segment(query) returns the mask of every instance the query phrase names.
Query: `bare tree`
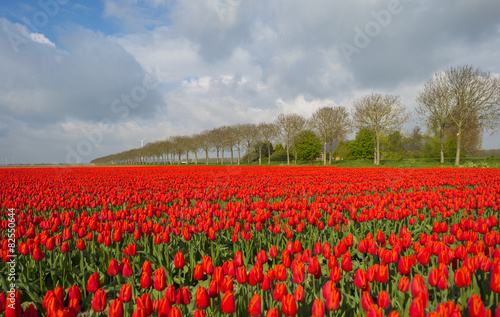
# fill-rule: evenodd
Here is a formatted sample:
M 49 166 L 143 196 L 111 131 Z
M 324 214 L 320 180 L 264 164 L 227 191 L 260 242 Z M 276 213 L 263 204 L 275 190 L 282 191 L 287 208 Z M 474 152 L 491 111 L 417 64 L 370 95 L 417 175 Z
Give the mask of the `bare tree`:
M 435 130 L 440 140 L 440 149 L 441 163 L 444 164 L 444 133 L 446 128 L 450 121 L 450 115 L 452 108 L 452 96 L 450 88 L 447 83 L 449 79 L 445 73 L 436 73 L 424 86 L 423 90 L 419 92 L 416 100 L 419 104 L 416 110 L 419 116 L 424 119 L 428 128 Z
M 205 130 L 199 134 L 199 139 L 200 143 L 199 144 L 201 149 L 205 151 L 206 157 L 206 165 L 209 165 L 209 153 L 213 146 L 212 145 L 211 137 L 210 133 L 212 132 Z
M 463 130 L 470 128 L 474 125 L 478 124 L 492 133 L 496 132 L 500 124 L 500 80 L 498 76 L 494 76 L 470 65 L 452 67 L 445 72 L 447 79 L 447 84 L 451 95 L 453 108 L 452 111 L 454 115 L 450 117 L 457 127 L 457 148 L 455 161 L 455 165 L 459 165 L 460 161 L 460 153 Z
M 357 128 L 367 127 L 375 136 L 374 153 L 374 165 L 380 165 L 380 138 L 382 134 L 394 130 L 399 129 L 403 123 L 407 121 L 408 117 L 405 108 L 400 101 L 399 96 L 385 95 L 374 93 L 364 96 L 354 101 L 354 106 L 353 117 L 354 123 Z
M 349 132 L 351 132 L 351 123 L 349 114 L 345 107 L 341 106 L 337 106 L 335 107 L 325 107 L 317 109 L 312 115 L 309 121 L 309 126 L 313 129 L 323 142 L 324 148 L 324 153 L 323 162 L 325 166 L 326 164 L 327 142 L 340 141 L 344 140 Z M 331 152 L 330 154 L 330 164 L 331 162 Z
M 244 125 L 240 124 L 229 127 L 231 128 L 232 139 L 235 147 L 236 147 L 238 154 L 237 164 L 240 165 L 241 151 L 242 148 L 244 144 L 245 135 L 244 132 Z
M 243 139 L 245 143 L 246 147 L 247 157 L 247 162 L 249 165 L 250 161 L 250 157 L 251 149 L 252 144 L 256 141 L 257 135 L 257 129 L 255 124 L 251 124 L 250 123 L 246 124 L 242 124 L 240 128 L 240 133 L 242 133 Z
M 278 133 L 277 126 L 273 123 L 260 123 L 257 128 L 257 129 L 259 133 L 259 139 L 264 142 L 266 143 L 268 151 L 268 164 L 270 164 L 271 160 L 271 144 L 273 140 L 277 137 Z M 259 165 L 261 161 L 261 153 L 259 153 Z M 260 151 L 261 147 L 259 147 Z
M 300 133 L 306 128 L 307 124 L 307 120 L 303 117 L 297 114 L 292 114 L 290 120 L 291 118 L 292 126 L 292 138 L 294 145 L 294 164 L 297 165 L 297 159 L 298 155 L 297 146 L 297 138 Z
M 296 136 L 305 125 L 306 121 L 303 117 L 297 114 L 281 114 L 276 118 L 275 124 L 281 137 L 282 137 L 285 142 L 286 146 L 287 154 L 287 165 L 291 164 L 290 163 L 290 159 L 289 154 L 290 146 Z

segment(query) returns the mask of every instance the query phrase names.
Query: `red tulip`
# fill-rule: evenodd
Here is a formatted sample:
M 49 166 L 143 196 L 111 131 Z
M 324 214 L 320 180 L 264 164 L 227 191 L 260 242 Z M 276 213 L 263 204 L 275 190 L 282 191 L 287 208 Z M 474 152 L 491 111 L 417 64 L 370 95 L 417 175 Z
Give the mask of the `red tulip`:
M 467 304 L 468 308 L 469 315 L 472 317 L 476 317 L 485 316 L 485 308 L 480 296 L 476 294 L 473 294 L 469 299 Z
M 234 294 L 230 291 L 225 293 L 221 301 L 221 308 L 223 312 L 227 314 L 231 314 L 234 313 L 235 309 L 235 305 Z
M 89 277 L 87 285 L 87 288 L 86 288 L 89 293 L 94 293 L 99 289 L 101 288 L 100 278 L 98 273 L 96 272 Z
M 188 288 L 187 287 L 183 287 L 179 289 L 176 295 L 176 303 L 178 304 L 187 305 L 190 303 L 191 299 L 191 294 Z
M 236 275 L 237 281 L 239 284 L 243 284 L 247 283 L 248 278 L 245 267 L 243 266 L 239 266 L 241 267 L 238 267 Z
M 372 305 L 374 305 L 373 299 L 371 297 L 369 293 L 370 292 L 363 292 L 362 297 L 362 302 L 361 300 L 362 306 L 362 307 L 365 311 L 369 311 Z
M 184 255 L 182 251 L 178 251 L 175 256 L 174 261 L 175 267 L 179 269 L 183 267 L 184 267 L 185 263 Z
M 272 309 L 271 307 L 266 315 L 266 317 L 279 317 L 279 313 L 277 308 L 273 307 Z
M 193 272 L 193 278 L 196 280 L 202 280 L 204 278 L 204 274 L 202 265 L 200 264 L 196 264 L 195 268 Z
M 384 309 L 386 309 L 390 306 L 390 302 L 389 295 L 387 291 L 380 291 L 377 300 L 378 306 L 379 306 Z
M 164 270 L 162 266 L 155 271 L 154 278 L 154 286 L 155 290 L 159 291 L 163 291 L 166 287 L 166 275 Z
M 304 299 L 304 290 L 302 286 L 303 285 L 298 285 L 294 293 L 294 297 L 295 301 L 300 302 Z
M 216 298 L 218 295 L 219 297 L 220 288 L 219 290 L 219 285 L 215 279 L 212 279 L 209 285 L 208 292 L 209 297 L 214 298 Z
M 355 274 L 354 283 L 355 286 L 363 290 L 366 290 L 368 283 L 366 279 L 365 273 L 363 269 L 358 269 Z
M 274 290 L 273 295 L 273 299 L 276 301 L 281 301 L 286 293 L 286 288 L 285 284 L 281 283 L 277 283 Z
M 81 297 L 82 297 L 80 289 L 76 285 L 72 285 L 72 286 L 68 288 L 68 300 L 75 299 L 79 302 L 81 301 Z
M 39 261 L 43 260 L 44 256 L 43 252 L 37 247 L 36 247 L 33 252 L 33 257 L 35 261 Z
M 210 304 L 210 298 L 209 298 L 207 290 L 203 287 L 199 286 L 196 293 L 195 300 L 197 307 L 201 308 L 199 309 L 204 309 L 208 307 Z
M 412 302 L 411 307 L 410 305 L 409 316 L 412 317 L 424 317 L 425 315 L 425 307 L 423 301 L 421 297 L 415 297 Z
M 108 273 L 110 276 L 114 276 L 118 274 L 120 270 L 119 268 L 119 264 L 117 260 L 115 259 L 111 259 L 108 266 Z
M 179 307 L 175 306 L 173 306 L 168 315 L 168 317 L 182 317 L 181 311 L 180 311 Z
M 196 309 L 193 315 L 193 317 L 206 317 L 205 313 L 200 309 Z
M 104 311 L 107 306 L 107 296 L 105 291 L 101 288 L 99 288 L 95 293 L 92 300 L 92 309 L 96 312 L 100 312 Z
M 145 293 L 141 296 L 136 298 L 136 302 L 137 308 L 140 308 L 145 314 L 147 316 L 151 315 L 153 311 L 153 304 L 150 295 L 151 294 Z
M 404 276 L 399 280 L 398 285 L 398 289 L 402 292 L 407 292 L 409 290 L 410 282 L 408 277 L 406 276 Z
M 277 249 L 275 245 L 272 245 L 269 252 L 270 253 L 270 257 L 272 258 L 276 258 L 278 254 L 278 253 Z
M 140 282 L 140 286 L 145 289 L 149 289 L 152 285 L 152 279 L 151 274 L 148 274 L 148 272 L 143 271 L 141 275 Z
M 125 277 L 129 277 L 133 275 L 133 270 L 131 264 L 128 262 L 124 262 L 122 266 L 122 275 Z
M 69 245 L 67 241 L 64 241 L 61 246 L 61 251 L 62 253 L 66 253 L 69 252 Z
M 108 316 L 111 317 L 119 317 L 123 316 L 123 305 L 120 299 L 118 298 L 112 301 L 110 306 Z
M 132 296 L 132 292 L 131 285 L 129 284 L 123 284 L 121 289 L 119 298 L 123 303 L 127 303 L 131 300 Z
M 172 304 L 170 300 L 167 298 L 161 298 L 159 302 L 157 312 L 158 310 L 158 317 L 168 317 L 169 314 L 172 308 Z
M 314 300 L 312 308 L 312 316 L 317 317 L 323 317 L 325 314 L 325 307 L 323 301 L 320 299 L 318 298 Z
M 374 305 L 371 306 L 369 311 L 367 312 L 366 317 L 383 317 L 383 312 L 382 308 L 381 308 L 374 304 Z
M 261 298 L 258 294 L 254 294 L 251 300 L 250 301 L 248 309 L 248 312 L 250 316 L 260 316 L 261 314 Z
M 292 294 L 286 294 L 288 295 L 284 295 L 282 299 L 282 311 L 285 316 L 293 316 L 296 314 L 297 310 L 297 306 Z
M 383 265 L 380 265 L 378 268 L 376 276 L 376 280 L 381 283 L 384 283 L 388 281 L 388 270 L 387 266 Z
M 28 306 L 24 312 L 23 317 L 38 317 L 38 313 L 36 309 L 34 304 L 32 303 L 28 305 Z M 7 314 L 4 315 L 7 316 Z M 0 312 L 2 311 L 1 309 Z
M 86 249 L 86 247 L 85 243 L 83 239 L 78 239 L 77 242 L 77 249 L 81 251 L 82 251 Z
M 347 252 L 342 256 L 341 263 L 342 270 L 346 271 L 344 272 L 349 272 L 353 270 L 351 259 L 351 256 L 349 252 Z
M 341 297 L 341 293 L 337 288 L 333 288 L 331 292 L 327 295 L 326 302 L 326 307 L 329 311 L 333 311 L 338 309 L 340 303 Z

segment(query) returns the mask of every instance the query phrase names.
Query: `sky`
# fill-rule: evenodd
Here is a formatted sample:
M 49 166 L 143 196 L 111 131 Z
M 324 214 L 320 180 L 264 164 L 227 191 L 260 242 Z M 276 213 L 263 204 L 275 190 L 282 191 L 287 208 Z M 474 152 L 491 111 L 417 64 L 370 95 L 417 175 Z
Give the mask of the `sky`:
M 492 73 L 500 74 L 500 0 L 445 0 L 441 1 L 381 0 L 265 0 L 204 0 L 186 1 L 164 0 L 19 0 L 0 2 L 0 164 L 71 163 L 86 163 L 96 158 L 139 147 L 143 138 L 145 144 L 177 135 L 189 135 L 226 124 L 271 122 L 281 113 L 297 113 L 308 117 L 319 107 L 341 105 L 351 110 L 354 99 L 373 92 L 398 95 L 412 117 L 402 128 L 408 131 L 421 123 L 415 112 L 417 93 L 434 74 L 454 66 L 468 64 Z M 485 133 L 483 143 L 485 149 L 500 148 L 500 136 Z

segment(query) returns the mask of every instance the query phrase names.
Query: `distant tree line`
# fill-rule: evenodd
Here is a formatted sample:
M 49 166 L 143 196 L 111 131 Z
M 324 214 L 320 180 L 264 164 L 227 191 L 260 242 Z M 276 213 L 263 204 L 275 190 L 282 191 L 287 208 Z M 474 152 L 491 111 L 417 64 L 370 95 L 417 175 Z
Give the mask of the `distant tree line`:
M 445 157 L 455 156 L 455 164 L 459 165 L 460 157 L 466 154 L 477 153 L 481 148 L 483 131 L 496 132 L 500 124 L 500 78 L 468 65 L 455 67 L 435 74 L 418 93 L 416 100 L 418 104 L 417 113 L 428 129 L 424 134 L 419 126 L 406 133 L 401 133 L 401 127 L 410 117 L 399 97 L 387 94 L 373 93 L 354 100 L 352 112 L 341 106 L 319 108 L 308 118 L 295 114 L 281 114 L 272 122 L 253 124 L 248 123 L 222 126 L 193 135 L 173 136 L 167 139 L 146 144 L 142 147 L 95 159 L 91 163 L 102 164 L 180 164 L 189 162 L 209 164 L 209 153 L 216 153 L 216 164 L 236 164 L 256 162 L 286 161 L 289 166 L 291 158 L 296 165 L 298 160 L 315 160 L 322 153 L 323 165 L 331 164 L 332 157 L 339 159 L 373 159 L 375 165 L 380 165 L 380 159 L 394 159 L 428 157 L 440 157 L 442 164 Z M 346 141 L 347 135 L 357 130 L 355 140 Z M 339 145 L 333 149 L 326 145 L 334 143 Z M 225 154 L 231 157 L 225 159 Z

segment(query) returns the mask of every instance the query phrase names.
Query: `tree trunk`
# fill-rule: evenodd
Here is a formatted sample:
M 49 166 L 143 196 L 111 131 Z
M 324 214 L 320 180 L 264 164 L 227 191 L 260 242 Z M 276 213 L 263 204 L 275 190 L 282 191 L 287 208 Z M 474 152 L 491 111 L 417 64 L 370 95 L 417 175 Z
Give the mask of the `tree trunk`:
M 327 143 L 325 140 L 324 145 L 323 158 L 323 162 L 325 166 L 326 164 L 326 160 L 327 150 L 326 152 L 327 148 Z
M 440 129 L 440 137 L 439 135 L 440 141 L 440 163 L 443 164 L 444 164 L 444 149 L 443 134 L 443 130 L 445 129 Z
M 186 151 L 186 165 L 190 164 L 189 163 L 188 158 L 188 151 Z
M 262 148 L 259 144 L 259 165 L 261 165 L 262 152 Z
M 329 157 L 329 165 L 333 164 L 332 163 L 332 153 L 330 148 Z
M 380 138 L 381 137 L 377 136 L 377 165 L 380 165 Z
M 294 161 L 295 165 L 297 165 L 297 146 L 295 146 Z
M 208 149 L 205 149 L 206 155 L 206 164 L 208 167 L 209 163 L 209 156 L 208 151 L 209 153 Z
M 270 143 L 268 143 L 268 164 L 270 165 L 271 164 L 271 160 L 270 155 L 271 157 L 270 148 Z
M 195 156 L 195 165 L 199 164 L 198 163 L 197 151 L 194 152 Z
M 377 151 L 376 142 L 377 136 L 375 133 L 374 146 L 374 165 L 377 165 Z
M 219 155 L 220 149 L 218 148 L 216 148 L 216 152 L 217 156 L 216 163 L 219 164 Z
M 222 148 L 221 155 L 222 155 L 221 164 L 222 166 L 224 163 L 224 148 Z
M 459 166 L 460 162 L 460 156 L 461 138 L 462 133 L 461 128 L 461 126 L 458 127 L 457 140 L 457 148 L 456 153 L 455 166 Z
M 290 165 L 289 152 L 289 142 L 288 137 L 286 141 L 287 153 L 287 165 Z
M 237 148 L 238 150 L 238 157 L 237 164 L 240 165 L 240 146 L 241 148 L 240 144 Z
M 232 145 L 230 149 L 231 155 L 231 165 L 233 165 L 233 147 Z

